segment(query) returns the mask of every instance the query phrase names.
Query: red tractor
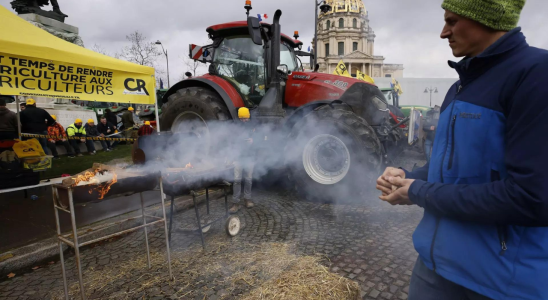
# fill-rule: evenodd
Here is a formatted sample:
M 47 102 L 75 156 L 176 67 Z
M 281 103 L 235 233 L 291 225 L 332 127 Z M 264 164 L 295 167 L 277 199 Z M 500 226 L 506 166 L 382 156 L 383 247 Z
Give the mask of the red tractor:
M 276 161 L 273 165 L 289 169 L 289 178 L 298 190 L 322 199 L 334 197 L 332 191 L 349 191 L 353 194 L 364 185 L 366 178 L 376 178 L 381 167 L 388 159 L 389 150 L 403 143 L 400 126 L 391 112 L 381 91 L 374 85 L 352 78 L 314 72 L 304 72 L 298 56 L 312 56 L 300 50 L 303 43 L 281 33 L 280 19 L 282 12 L 277 10 L 270 25 L 251 16 L 247 20 L 215 25 L 206 29 L 213 44 L 202 47 L 190 45 L 190 57 L 209 64 L 209 74 L 183 80 L 169 89 L 164 96 L 160 123 L 162 131 L 195 131 L 199 136 L 207 135 L 212 121 L 231 122 L 238 119 L 237 108 L 248 107 L 251 111 L 252 119 L 276 129 L 278 138 L 270 140 L 269 149 L 275 149 L 279 157 L 265 159 L 271 162 Z M 297 157 L 293 162 L 288 163 L 288 156 Z

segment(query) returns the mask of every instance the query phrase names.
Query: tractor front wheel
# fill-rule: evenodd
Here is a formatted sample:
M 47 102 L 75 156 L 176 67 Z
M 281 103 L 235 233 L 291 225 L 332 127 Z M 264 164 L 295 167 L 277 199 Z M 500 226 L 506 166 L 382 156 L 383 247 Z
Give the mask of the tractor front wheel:
M 200 87 L 187 87 L 179 90 L 175 93 L 169 96 L 168 101 L 162 107 L 162 115 L 160 119 L 161 131 L 184 132 L 192 132 L 198 136 L 205 135 L 209 135 L 207 124 L 208 121 L 221 121 L 230 120 L 228 109 L 218 94 L 208 89 Z
M 208 89 L 200 87 L 187 87 L 179 90 L 175 93 L 169 96 L 168 101 L 162 107 L 162 114 L 160 117 L 160 127 L 162 131 L 171 131 L 175 133 L 191 136 L 198 139 L 201 144 L 201 152 L 207 154 L 213 146 L 213 142 L 210 132 L 212 122 L 224 121 L 231 120 L 228 109 L 218 94 Z

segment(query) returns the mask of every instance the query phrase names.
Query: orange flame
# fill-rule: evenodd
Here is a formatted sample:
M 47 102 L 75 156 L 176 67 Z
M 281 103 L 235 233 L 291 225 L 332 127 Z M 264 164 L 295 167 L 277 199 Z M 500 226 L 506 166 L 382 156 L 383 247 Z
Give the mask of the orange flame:
M 117 175 L 115 172 L 109 171 L 113 173 L 113 178 L 109 181 L 105 183 L 95 184 L 98 188 L 92 188 L 89 190 L 89 194 L 92 194 L 95 189 L 99 195 L 99 200 L 105 199 L 103 198 L 109 191 L 112 185 L 117 182 Z M 81 175 L 79 175 L 75 178 L 71 178 L 74 180 L 74 184 L 71 186 L 77 186 L 80 182 L 84 181 L 89 182 L 99 173 L 102 175 L 105 171 L 98 168 L 92 172 L 88 171 Z
M 191 165 L 190 161 L 186 166 L 185 164 L 185 168 L 187 169 L 191 169 L 195 168 Z
M 117 174 L 113 172 L 112 171 L 113 176 L 112 180 L 109 181 L 105 183 L 100 184 L 96 189 L 99 194 L 100 197 L 97 199 L 102 200 L 104 197 L 109 191 L 112 185 L 116 183 L 117 181 Z M 91 189 L 90 192 L 91 194 Z
M 77 186 L 80 182 L 84 181 L 88 181 L 94 177 L 100 170 L 101 169 L 97 169 L 92 172 L 86 171 L 83 175 L 79 175 L 75 178 L 71 178 L 75 181 L 73 185 L 73 186 Z

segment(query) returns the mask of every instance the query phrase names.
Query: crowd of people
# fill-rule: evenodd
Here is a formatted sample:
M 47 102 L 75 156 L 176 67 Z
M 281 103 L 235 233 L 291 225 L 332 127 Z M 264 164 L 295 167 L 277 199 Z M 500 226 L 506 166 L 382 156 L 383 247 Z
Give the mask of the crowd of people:
M 122 114 L 122 122 L 126 130 L 119 134 L 117 128 L 117 116 L 108 108 L 103 115 L 99 118 L 99 122 L 97 125 L 93 119 L 88 119 L 85 125 L 82 119 L 78 118 L 72 124 L 65 128 L 57 121 L 57 116 L 50 114 L 45 110 L 36 106 L 36 101 L 33 99 L 27 99 L 25 103 L 20 103 L 20 116 L 21 132 L 27 134 L 34 134 L 38 136 L 34 137 L 23 137 L 23 139 L 36 138 L 39 142 L 46 154 L 52 155 L 54 159 L 59 159 L 60 157 L 56 146 L 63 146 L 69 158 L 73 158 L 77 156 L 83 156 L 80 145 L 84 143 L 88 154 L 95 155 L 97 152 L 94 141 L 90 137 L 102 138 L 106 137 L 113 138 L 131 138 L 132 130 L 136 126 L 133 116 L 134 109 L 131 107 Z M 18 138 L 18 127 L 17 114 L 9 110 L 6 106 L 6 100 L 0 97 L 0 140 L 13 140 Z M 108 152 L 114 150 L 120 141 L 114 141 L 99 139 L 103 151 Z M 149 135 L 155 131 L 148 120 L 138 129 L 138 136 Z

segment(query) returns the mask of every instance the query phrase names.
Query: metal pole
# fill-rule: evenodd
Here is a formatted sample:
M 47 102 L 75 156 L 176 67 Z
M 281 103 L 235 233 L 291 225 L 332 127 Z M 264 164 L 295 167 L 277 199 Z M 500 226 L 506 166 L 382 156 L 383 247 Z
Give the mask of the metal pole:
M 147 255 L 148 267 L 150 270 L 151 266 L 150 255 L 148 239 L 148 231 L 146 226 L 144 227 L 145 239 Z M 140 194 L 141 205 L 142 213 L 143 225 L 146 225 L 145 209 L 143 197 L 142 192 L 138 194 Z
M 318 5 L 316 1 L 317 0 L 312 0 L 314 1 L 315 11 L 315 21 L 314 40 L 314 65 L 310 67 L 313 71 L 314 70 L 317 63 L 317 56 L 319 52 L 317 48 L 317 40 L 318 22 Z
M 205 250 L 205 243 L 202 229 L 204 228 L 202 227 L 200 217 L 198 205 L 196 201 L 196 195 L 194 191 L 191 191 L 192 196 L 193 200 L 194 207 L 196 215 L 196 217 L 198 225 L 198 231 L 199 231 L 203 249 Z
M 62 270 L 62 273 L 64 285 L 65 300 L 69 300 L 68 290 L 68 286 L 65 268 L 62 241 L 58 238 L 59 251 Z M 52 195 L 54 207 L 55 216 L 56 222 L 57 236 L 59 237 L 61 234 L 59 215 L 56 204 L 55 200 L 56 198 L 56 193 L 57 189 L 56 188 L 52 186 Z
M 19 97 L 21 96 L 15 96 L 16 100 L 17 119 L 18 133 L 19 140 L 21 140 L 21 129 L 20 114 L 20 110 Z
M 432 107 L 432 88 L 430 91 L 430 106 L 428 107 Z
M 170 209 L 170 216 L 169 225 L 168 232 L 169 230 L 168 240 L 171 241 L 171 236 L 173 220 L 174 206 L 174 202 L 175 198 L 172 194 L 171 198 Z
M 159 134 L 160 130 L 160 126 L 158 110 L 158 102 L 156 89 L 154 89 L 155 93 L 154 97 L 155 101 L 155 113 L 156 121 L 157 131 Z
M 70 212 L 71 218 L 71 222 L 73 234 L 74 247 L 76 259 L 76 263 L 78 271 L 80 290 L 82 300 L 86 300 L 85 292 L 84 287 L 82 271 L 80 257 L 79 246 L 76 223 L 75 218 L 75 213 L 74 209 L 72 189 L 68 189 L 69 198 Z
M 170 243 L 168 237 L 168 231 L 166 214 L 165 207 L 165 195 L 163 191 L 163 179 L 164 178 L 160 177 L 160 188 L 162 204 L 162 208 L 164 221 L 165 235 L 167 255 L 168 263 L 169 275 L 171 279 L 175 279 L 174 278 L 172 274 L 171 264 L 170 247 Z
M 208 188 L 206 188 L 206 201 L 207 211 L 207 215 L 211 214 L 210 213 L 209 197 Z
M 170 80 L 169 65 L 168 53 L 166 49 L 165 51 L 167 66 L 167 70 L 168 84 L 168 88 L 170 88 Z

